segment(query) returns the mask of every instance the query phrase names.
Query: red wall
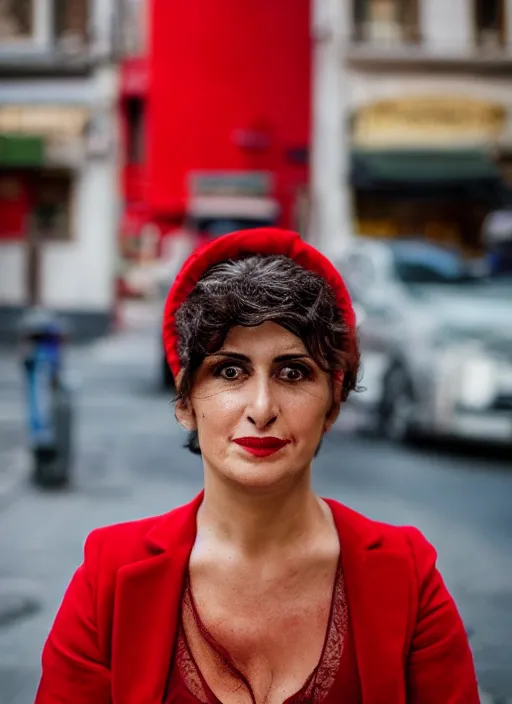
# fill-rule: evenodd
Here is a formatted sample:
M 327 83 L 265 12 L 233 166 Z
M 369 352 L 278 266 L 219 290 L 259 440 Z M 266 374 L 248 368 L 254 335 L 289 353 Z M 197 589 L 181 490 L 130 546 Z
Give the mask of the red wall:
M 310 0 L 152 0 L 149 102 L 148 182 L 150 207 L 156 212 L 170 212 L 183 207 L 186 199 L 187 172 L 197 169 L 272 170 L 277 176 L 277 195 L 286 208 L 294 194 L 296 186 L 307 182 L 307 166 L 292 163 L 286 150 L 308 146 L 310 123 Z M 237 135 L 245 129 L 268 135 L 268 147 L 260 150 L 249 149 L 237 142 Z
M 31 206 L 29 187 L 29 179 L 26 174 L 14 172 L 0 172 L 0 240 L 21 239 L 26 236 L 29 214 Z

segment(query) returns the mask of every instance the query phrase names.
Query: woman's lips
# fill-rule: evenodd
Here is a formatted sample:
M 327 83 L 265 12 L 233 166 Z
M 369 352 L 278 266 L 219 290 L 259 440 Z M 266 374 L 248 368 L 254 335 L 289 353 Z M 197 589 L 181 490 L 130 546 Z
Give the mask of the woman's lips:
M 235 439 L 234 442 L 243 448 L 254 456 L 261 457 L 265 457 L 274 454 L 288 444 L 289 444 L 289 440 L 284 440 L 272 437 L 245 437 Z

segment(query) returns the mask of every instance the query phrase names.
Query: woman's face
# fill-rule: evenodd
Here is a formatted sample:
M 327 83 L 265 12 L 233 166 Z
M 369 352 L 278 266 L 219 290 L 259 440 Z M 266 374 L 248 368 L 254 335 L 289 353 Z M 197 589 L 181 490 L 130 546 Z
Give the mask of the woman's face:
M 272 321 L 256 327 L 235 327 L 231 329 L 221 349 L 205 358 L 195 377 L 189 402 L 178 404 L 177 415 L 182 425 L 190 430 L 197 430 L 205 469 L 245 487 L 270 488 L 295 480 L 307 472 L 323 435 L 333 424 L 339 409 L 339 403 L 335 402 L 330 374 L 322 371 L 307 351 L 302 340 Z

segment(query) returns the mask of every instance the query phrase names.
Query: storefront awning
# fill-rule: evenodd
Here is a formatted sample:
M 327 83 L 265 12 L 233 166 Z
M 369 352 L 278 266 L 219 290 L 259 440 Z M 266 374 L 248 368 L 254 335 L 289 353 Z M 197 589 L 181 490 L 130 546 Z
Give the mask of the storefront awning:
M 454 186 L 485 182 L 501 181 L 500 170 L 485 152 L 477 150 L 355 150 L 352 152 L 351 177 L 353 186 L 357 188 L 369 188 L 383 186 L 440 185 L 444 184 Z
M 0 166 L 7 167 L 39 167 L 43 165 L 44 161 L 44 140 L 38 136 L 0 134 Z

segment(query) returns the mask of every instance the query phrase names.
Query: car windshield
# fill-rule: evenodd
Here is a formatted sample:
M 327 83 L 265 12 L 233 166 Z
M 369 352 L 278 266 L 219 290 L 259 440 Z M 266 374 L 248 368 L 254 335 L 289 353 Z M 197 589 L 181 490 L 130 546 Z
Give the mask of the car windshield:
M 456 253 L 431 245 L 420 243 L 394 243 L 390 245 L 393 256 L 395 272 L 400 281 L 407 284 L 446 284 L 467 282 L 475 279 L 471 275 L 462 257 Z

